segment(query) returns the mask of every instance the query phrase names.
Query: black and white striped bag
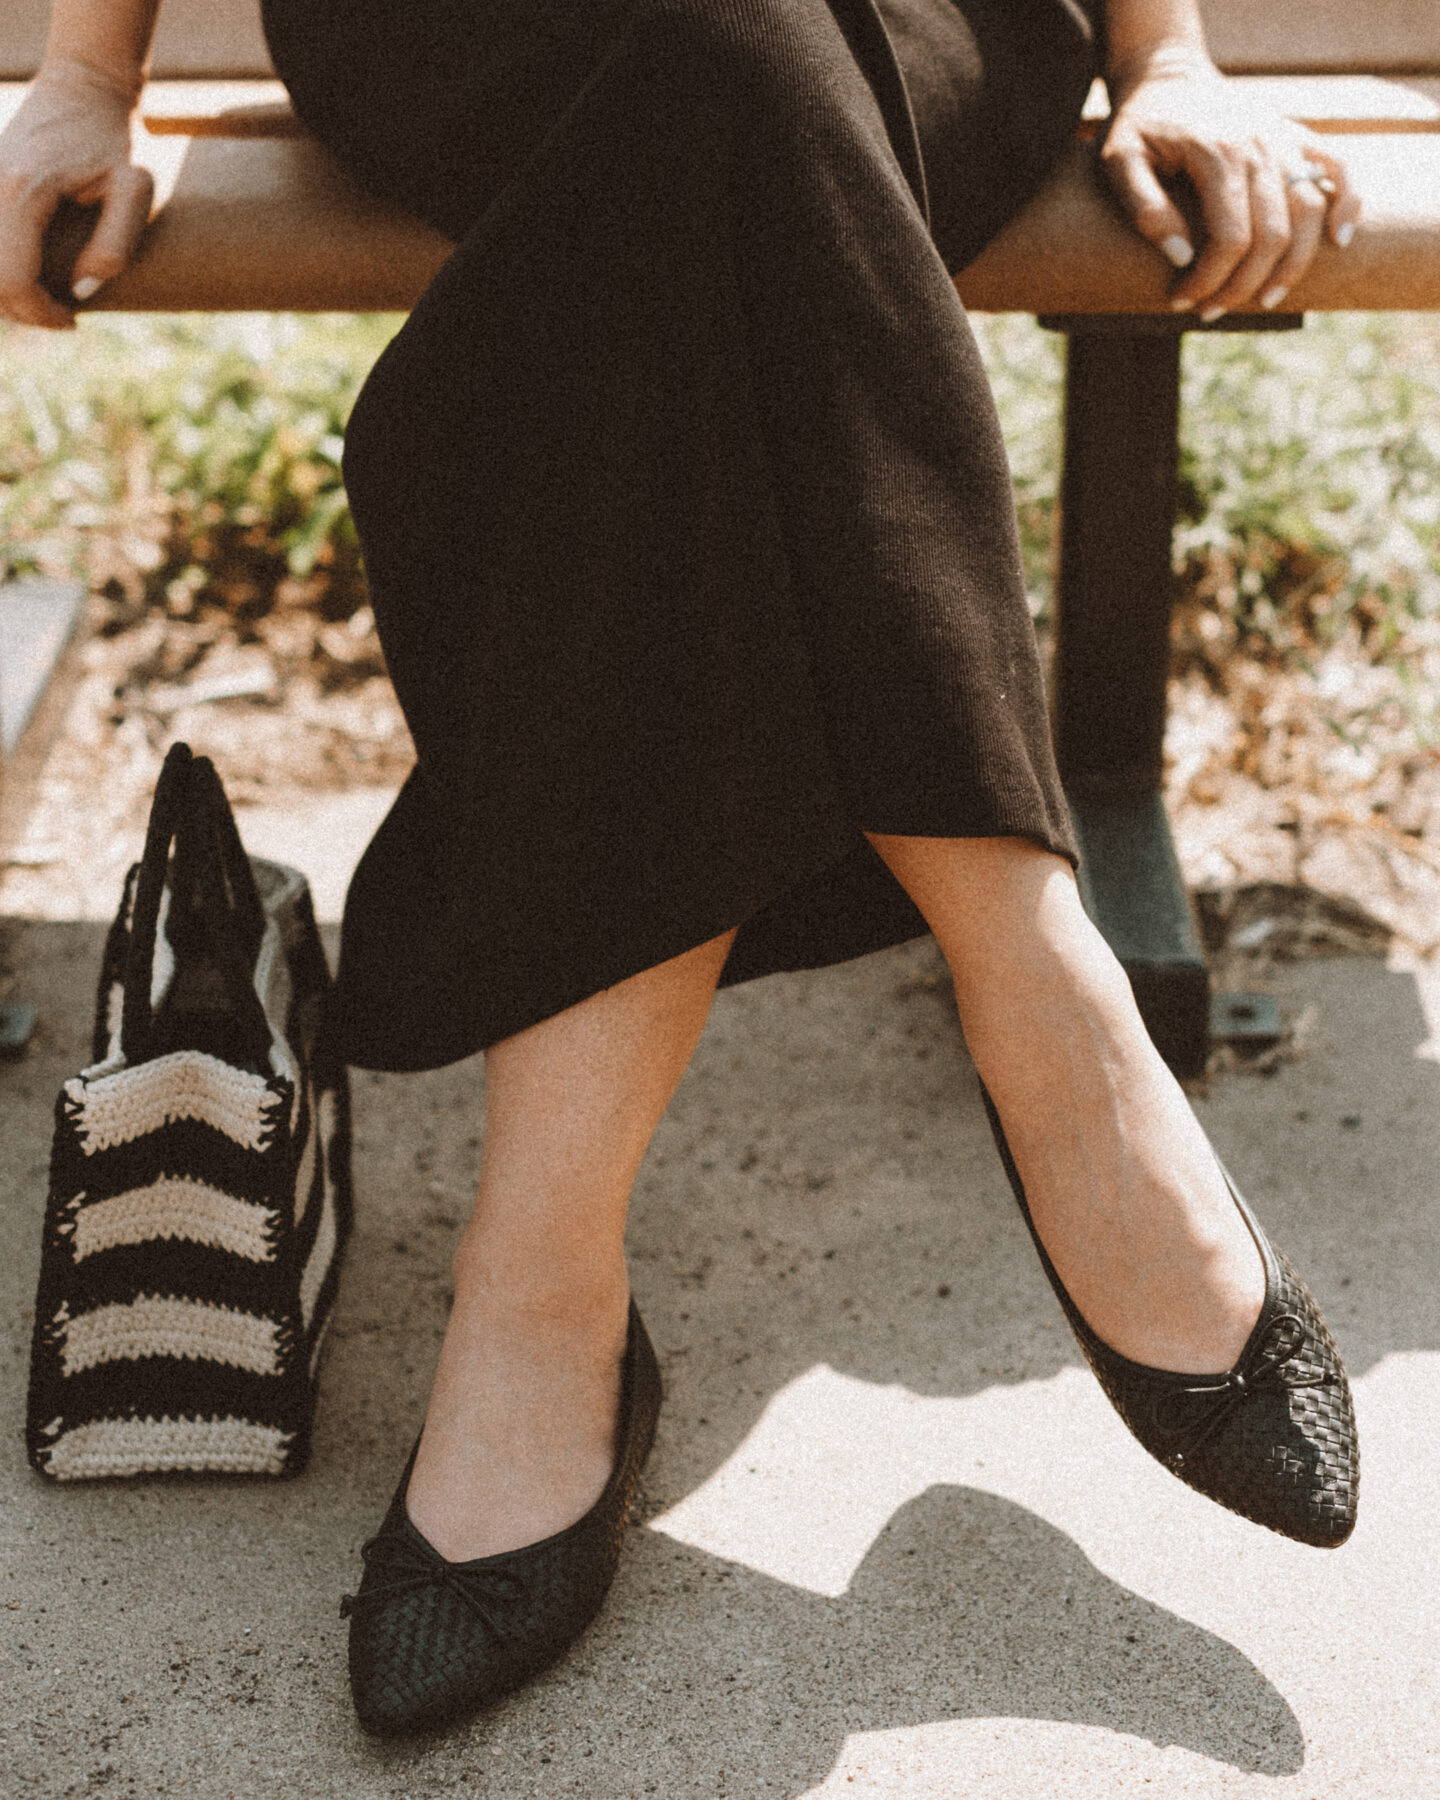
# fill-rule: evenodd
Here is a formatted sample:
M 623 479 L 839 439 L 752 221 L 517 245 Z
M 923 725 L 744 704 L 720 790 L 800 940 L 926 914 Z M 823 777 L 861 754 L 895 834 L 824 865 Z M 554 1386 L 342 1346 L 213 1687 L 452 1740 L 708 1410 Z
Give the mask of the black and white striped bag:
M 327 1051 L 323 1024 L 330 977 L 305 878 L 292 868 L 246 857 L 214 766 L 179 744 L 169 752 L 156 790 L 143 859 L 130 872 L 102 965 L 92 1065 L 64 1085 L 58 1100 L 31 1365 L 27 1438 L 34 1468 L 57 1481 L 169 1471 L 293 1475 L 308 1457 L 317 1363 L 351 1219 L 347 1072 Z

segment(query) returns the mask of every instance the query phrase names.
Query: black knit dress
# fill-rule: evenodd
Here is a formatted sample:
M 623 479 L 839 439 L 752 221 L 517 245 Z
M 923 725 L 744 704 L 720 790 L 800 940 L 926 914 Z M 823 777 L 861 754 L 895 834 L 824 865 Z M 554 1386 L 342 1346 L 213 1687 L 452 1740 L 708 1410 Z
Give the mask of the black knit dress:
M 1049 740 L 1019 562 L 1007 465 L 981 363 L 950 278 L 1027 199 L 1072 134 L 1095 64 L 1090 28 L 1068 0 L 764 0 L 266 0 L 271 49 L 300 113 L 348 168 L 455 237 L 458 248 L 368 379 L 350 423 L 344 468 L 389 666 L 416 743 L 419 764 L 356 872 L 345 913 L 338 1013 L 346 1055 L 363 1066 L 410 1070 L 449 1063 L 738 924 L 725 981 L 836 961 L 919 934 L 924 923 L 861 834 L 1016 835 L 1074 854 Z

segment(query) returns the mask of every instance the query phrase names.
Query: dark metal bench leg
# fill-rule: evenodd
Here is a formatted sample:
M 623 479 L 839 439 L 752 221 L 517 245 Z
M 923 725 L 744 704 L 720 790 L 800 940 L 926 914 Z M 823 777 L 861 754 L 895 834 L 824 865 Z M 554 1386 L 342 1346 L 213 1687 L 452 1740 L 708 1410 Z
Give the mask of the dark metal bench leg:
M 1057 754 L 1082 853 L 1081 890 L 1085 905 L 1125 967 L 1152 1038 L 1169 1064 L 1182 1076 L 1203 1072 L 1209 1044 L 1209 979 L 1161 797 L 1173 580 L 1171 558 L 1175 515 L 1181 338 L 1177 330 L 1106 320 L 1069 320 L 1061 526 L 1052 699 Z
M 33 1006 L 24 1002 L 2 1002 L 0 1006 L 0 1060 L 10 1060 L 22 1055 L 29 1043 L 36 1025 L 36 1013 Z

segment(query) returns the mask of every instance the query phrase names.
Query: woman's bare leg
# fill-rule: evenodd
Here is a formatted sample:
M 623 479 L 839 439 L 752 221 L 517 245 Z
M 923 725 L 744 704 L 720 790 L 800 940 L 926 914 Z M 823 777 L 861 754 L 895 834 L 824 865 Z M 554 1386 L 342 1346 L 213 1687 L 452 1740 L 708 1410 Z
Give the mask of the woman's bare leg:
M 453 1562 L 538 1542 L 582 1516 L 598 1497 L 612 1469 L 619 1369 L 625 1345 L 629 1290 L 623 1247 L 627 1202 L 645 1150 L 698 1042 L 733 934 L 727 933 L 496 1044 L 486 1055 L 486 1129 L 477 1203 L 454 1260 L 455 1296 L 408 1495 L 408 1515 L 432 1545 Z
M 1122 969 L 1081 906 L 1072 870 L 1064 860 L 1016 838 L 940 839 L 873 836 L 871 841 L 926 917 L 950 965 L 967 1042 L 1004 1125 L 1037 1228 L 1067 1290 L 1092 1328 L 1113 1348 L 1150 1366 L 1199 1373 L 1228 1369 L 1242 1350 L 1264 1298 L 1263 1266 L 1185 1097 L 1149 1040 Z

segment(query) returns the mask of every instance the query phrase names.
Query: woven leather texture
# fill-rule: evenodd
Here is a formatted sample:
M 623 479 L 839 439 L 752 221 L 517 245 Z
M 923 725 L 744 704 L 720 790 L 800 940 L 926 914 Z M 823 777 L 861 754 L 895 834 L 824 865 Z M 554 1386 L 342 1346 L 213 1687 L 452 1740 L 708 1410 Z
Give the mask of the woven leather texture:
M 1270 1387 L 1253 1386 L 1224 1395 L 1185 1393 L 1185 1379 L 1145 1369 L 1111 1353 L 1092 1336 L 1080 1344 L 1103 1389 L 1139 1442 L 1190 1486 L 1238 1514 L 1293 1539 L 1324 1548 L 1342 1544 L 1354 1528 L 1358 1496 L 1359 1454 L 1351 1394 L 1335 1343 L 1310 1292 L 1286 1258 L 1271 1249 L 1277 1268 L 1252 1342 L 1263 1337 L 1271 1321 L 1287 1316 L 1300 1320 L 1304 1336 L 1287 1367 L 1288 1380 Z M 1176 1445 L 1206 1426 L 1218 1404 L 1224 1415 L 1193 1451 Z M 1296 1378 L 1314 1380 L 1314 1385 L 1289 1385 Z
M 367 1544 L 360 1592 L 341 1609 L 351 1614 L 348 1667 L 359 1722 L 371 1733 L 393 1735 L 431 1728 L 467 1714 L 520 1685 L 563 1653 L 596 1614 L 614 1578 L 639 1476 L 653 1439 L 661 1397 L 661 1378 L 653 1347 L 632 1302 L 618 1426 L 616 1463 L 608 1485 L 590 1512 L 564 1531 L 531 1546 L 465 1563 L 449 1563 L 407 1519 L 405 1497 L 414 1458 L 412 1454 L 378 1534 Z
M 1266 1295 L 1255 1328 L 1234 1369 L 1210 1378 L 1150 1369 L 1118 1354 L 1096 1336 L 1073 1303 L 1037 1234 L 1021 1182 L 992 1101 L 984 1094 L 986 1109 L 1008 1179 L 1048 1278 L 1093 1372 L 1115 1409 L 1143 1447 L 1187 1484 L 1228 1509 L 1299 1542 L 1329 1548 L 1345 1542 L 1357 1521 L 1359 1450 L 1351 1393 L 1336 1344 L 1308 1288 L 1285 1256 L 1277 1252 L 1227 1175 L 1232 1196 L 1251 1230 L 1266 1268 Z

